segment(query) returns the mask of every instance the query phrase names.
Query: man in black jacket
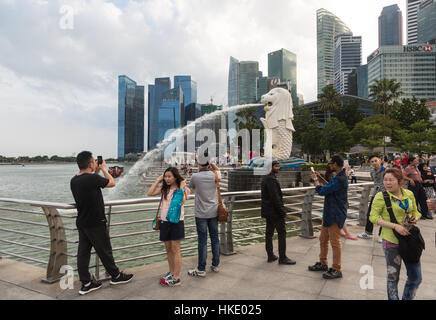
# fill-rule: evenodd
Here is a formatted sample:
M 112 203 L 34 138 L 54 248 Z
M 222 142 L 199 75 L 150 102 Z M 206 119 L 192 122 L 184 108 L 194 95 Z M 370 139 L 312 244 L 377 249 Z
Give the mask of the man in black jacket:
M 261 185 L 261 195 L 262 201 L 261 212 L 261 216 L 266 219 L 266 233 L 265 235 L 266 249 L 268 257 L 268 262 L 272 262 L 279 259 L 279 264 L 293 264 L 297 263 L 286 256 L 286 227 L 285 223 L 286 211 L 283 202 L 283 198 L 280 185 L 276 177 L 276 175 L 280 168 L 278 161 L 273 161 L 271 173 L 263 177 Z M 278 234 L 279 258 L 273 254 L 273 237 L 275 228 Z

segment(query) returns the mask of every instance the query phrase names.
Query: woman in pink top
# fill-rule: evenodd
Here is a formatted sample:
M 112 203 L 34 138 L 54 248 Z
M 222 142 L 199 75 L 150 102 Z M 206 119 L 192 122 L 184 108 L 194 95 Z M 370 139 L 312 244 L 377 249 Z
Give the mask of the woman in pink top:
M 171 223 L 166 218 L 169 207 L 175 191 L 181 189 L 184 193 L 183 203 L 190 193 L 190 189 L 186 187 L 186 182 L 175 167 L 170 167 L 165 170 L 164 174 L 158 177 L 150 188 L 147 194 L 149 196 L 161 195 L 160 226 L 160 240 L 165 243 L 169 267 L 169 271 L 160 280 L 160 284 L 167 286 L 177 286 L 181 284 L 180 275 L 182 260 L 180 249 L 180 242 L 184 237 L 184 208 L 182 203 L 180 219 L 178 223 Z M 159 187 L 156 186 L 162 181 L 162 185 Z

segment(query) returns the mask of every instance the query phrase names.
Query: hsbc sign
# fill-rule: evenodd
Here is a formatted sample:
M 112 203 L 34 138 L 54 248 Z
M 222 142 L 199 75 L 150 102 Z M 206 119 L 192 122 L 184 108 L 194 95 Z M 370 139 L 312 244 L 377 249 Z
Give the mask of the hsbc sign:
M 404 46 L 403 48 L 403 52 L 423 52 L 421 51 L 427 52 L 431 52 L 433 51 L 433 47 L 430 45 L 423 45 L 421 46 Z

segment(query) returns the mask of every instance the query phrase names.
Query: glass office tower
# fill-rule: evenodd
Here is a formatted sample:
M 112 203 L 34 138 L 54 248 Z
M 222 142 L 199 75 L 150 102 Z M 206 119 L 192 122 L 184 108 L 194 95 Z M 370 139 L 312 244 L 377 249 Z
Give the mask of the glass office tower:
M 297 59 L 296 54 L 292 53 L 292 52 L 282 48 L 282 49 L 272 52 L 268 54 L 268 78 L 279 78 L 281 83 L 289 83 L 290 85 L 293 104 L 295 107 L 298 103 L 297 90 Z
M 368 86 L 374 84 L 375 80 L 379 80 L 383 78 L 394 79 L 401 83 L 401 90 L 403 93 L 400 98 L 412 98 L 414 94 L 418 99 L 424 98 L 429 101 L 436 100 L 436 45 L 418 44 L 403 46 L 388 46 L 380 47 L 368 57 Z
M 338 34 L 334 39 L 335 43 L 334 68 L 334 86 L 338 92 L 343 95 L 348 93 L 349 88 L 349 84 L 348 77 L 350 73 L 361 65 L 362 40 L 361 36 L 353 36 L 352 33 Z
M 422 1 L 423 0 L 406 0 L 407 2 L 407 44 L 413 44 L 417 43 L 417 20 L 419 7 Z
M 324 9 L 318 9 L 317 12 L 317 88 L 318 95 L 326 85 L 334 84 L 334 37 L 339 34 L 352 32 L 340 19 L 330 12 Z
M 357 95 L 362 98 L 367 99 L 368 99 L 368 65 L 366 64 L 361 66 L 356 70 L 357 76 Z
M 172 129 L 180 128 L 184 122 L 184 109 L 184 97 L 182 89 L 178 86 L 163 93 L 162 98 L 162 102 L 159 108 L 159 113 L 158 138 L 158 142 L 162 141 L 165 137 L 166 131 Z
M 235 59 L 234 57 L 230 57 L 229 69 L 228 86 L 228 105 L 229 107 L 234 106 L 239 104 L 239 60 Z
M 144 152 L 144 86 L 137 86 L 135 81 L 124 75 L 120 75 L 118 78 L 118 146 L 117 152 L 119 158 L 123 158 L 130 153 Z
M 432 0 L 428 0 L 421 4 L 419 8 L 417 19 L 417 39 L 418 43 L 425 43 L 436 44 L 436 1 Z
M 163 93 L 171 88 L 171 81 L 169 77 L 165 77 L 163 78 L 155 78 L 155 85 L 149 85 L 148 88 L 149 97 L 148 102 L 148 150 L 153 150 L 158 142 L 158 131 L 159 121 L 158 123 L 159 115 L 159 108 L 162 101 L 162 97 Z
M 380 16 L 379 17 L 379 46 L 390 45 L 402 45 L 403 30 L 402 21 L 402 13 L 400 9 L 397 4 L 395 4 L 383 8 Z

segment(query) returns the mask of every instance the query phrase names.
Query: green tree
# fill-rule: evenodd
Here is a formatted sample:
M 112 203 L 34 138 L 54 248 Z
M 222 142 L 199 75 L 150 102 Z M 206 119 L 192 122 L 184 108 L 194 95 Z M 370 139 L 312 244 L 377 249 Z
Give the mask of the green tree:
M 375 84 L 369 86 L 369 90 L 370 92 L 369 97 L 374 99 L 373 107 L 375 111 L 385 115 L 389 114 L 392 108 L 393 102 L 400 97 L 403 92 L 400 90 L 401 86 L 401 83 L 397 82 L 396 79 L 391 79 L 383 78 L 379 80 L 375 80 Z
M 424 152 L 428 153 L 434 151 L 434 144 L 435 140 L 434 136 L 436 133 L 434 129 L 430 125 L 428 121 L 422 120 L 410 125 L 410 130 L 402 129 L 396 130 L 396 136 L 395 145 L 401 149 L 409 152 L 421 154 Z
M 369 90 L 370 92 L 369 97 L 374 99 L 373 108 L 378 112 L 382 113 L 384 116 L 386 122 L 386 116 L 390 113 L 393 104 L 399 97 L 403 92 L 400 90 L 401 86 L 401 83 L 397 82 L 396 79 L 391 79 L 383 78 L 379 80 L 375 80 L 375 84 L 369 86 Z M 386 145 L 383 138 L 383 147 L 384 149 L 383 154 L 386 155 L 385 149 Z
M 402 128 L 409 129 L 412 124 L 420 121 L 424 121 L 429 122 L 431 115 L 430 109 L 425 105 L 426 99 L 417 99 L 414 95 L 412 99 L 402 99 L 402 103 L 394 103 L 391 112 L 389 116 L 393 119 L 397 120 L 400 124 Z
M 341 96 L 336 90 L 333 85 L 328 85 L 323 88 L 321 93 L 318 96 L 318 98 L 321 102 L 320 106 L 320 110 L 324 112 L 327 112 L 328 120 L 332 119 L 331 118 L 331 113 L 332 113 L 338 110 L 342 103 Z
M 326 125 L 323 130 L 322 135 L 321 142 L 321 146 L 324 150 L 328 150 L 333 153 L 343 152 L 347 152 L 351 148 L 353 144 L 353 138 L 345 123 L 341 122 L 337 118 L 333 118 L 327 121 Z
M 363 120 L 364 116 L 362 112 L 359 109 L 359 101 L 356 99 L 351 99 L 348 103 L 344 103 L 341 108 L 337 110 L 333 113 L 333 117 L 337 118 L 339 121 L 344 122 L 347 126 L 349 130 L 352 130 L 357 123 Z
M 393 134 L 393 130 L 400 128 L 398 121 L 389 118 L 385 119 L 384 115 L 378 114 L 364 119 L 355 125 L 355 126 L 351 133 L 354 139 L 354 144 L 361 144 L 370 148 L 380 147 L 384 145 L 383 141 L 384 141 L 383 137 L 387 137 L 388 136 L 394 139 Z
M 314 118 L 312 116 L 308 108 L 298 107 L 294 109 L 294 119 L 293 124 L 296 131 L 293 133 L 293 138 L 296 143 L 301 144 L 301 148 L 303 152 L 312 155 L 317 155 L 322 153 L 322 150 L 320 146 L 321 134 L 321 130 L 319 127 L 319 122 Z

